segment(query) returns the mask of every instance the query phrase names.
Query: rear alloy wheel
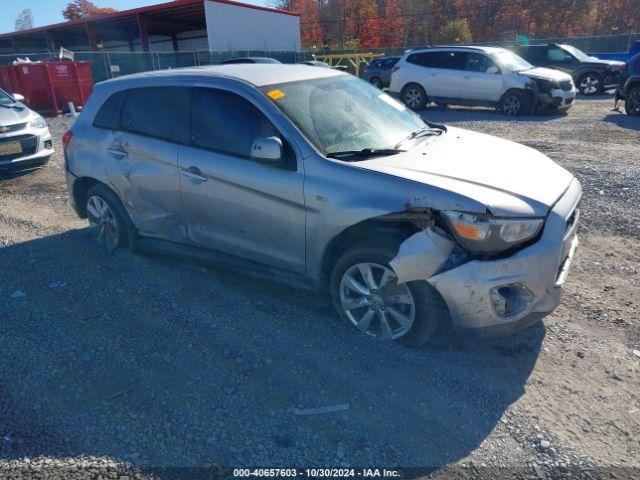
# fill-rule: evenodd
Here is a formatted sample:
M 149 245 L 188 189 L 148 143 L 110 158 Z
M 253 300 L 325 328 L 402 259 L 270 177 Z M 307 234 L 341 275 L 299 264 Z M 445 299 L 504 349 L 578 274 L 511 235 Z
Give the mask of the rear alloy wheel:
M 132 250 L 134 246 L 135 230 L 132 223 L 117 196 L 109 189 L 102 185 L 96 185 L 87 192 L 86 211 L 90 226 L 98 242 L 110 251 L 127 246 Z
M 601 92 L 602 82 L 600 78 L 597 74 L 593 73 L 587 73 L 581 77 L 578 83 L 578 88 L 581 94 L 586 96 L 590 96 L 595 95 Z
M 377 77 L 374 77 L 370 79 L 370 83 L 374 86 L 380 89 L 384 88 L 383 87 L 381 80 Z
M 87 214 L 90 225 L 95 231 L 98 242 L 103 245 L 109 250 L 113 250 L 117 249 L 120 243 L 120 230 L 116 219 L 116 215 L 105 200 L 99 196 L 93 195 L 88 198 L 87 203 Z
M 640 116 L 640 87 L 636 87 L 631 89 L 627 95 L 625 101 L 625 110 L 628 115 L 633 116 Z
M 418 111 L 424 109 L 427 102 L 427 96 L 425 91 L 423 87 L 417 84 L 413 83 L 404 87 L 401 93 L 401 99 L 404 104 L 414 111 Z

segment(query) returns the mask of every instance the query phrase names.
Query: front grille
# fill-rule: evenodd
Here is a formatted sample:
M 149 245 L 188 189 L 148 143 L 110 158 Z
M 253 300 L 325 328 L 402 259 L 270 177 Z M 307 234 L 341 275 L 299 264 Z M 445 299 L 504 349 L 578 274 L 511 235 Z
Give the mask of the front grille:
M 560 84 L 560 88 L 565 91 L 571 91 L 573 86 L 571 81 L 569 80 L 567 81 L 562 81 L 558 84 Z
M 35 154 L 37 149 L 38 143 L 38 137 L 33 135 L 20 135 L 22 136 L 17 136 L 5 138 L 0 139 L 0 144 L 3 143 L 13 142 L 19 140 L 21 144 L 22 149 L 21 153 L 5 155 L 0 155 L 0 160 L 11 160 L 22 157 L 29 156 Z
M 7 133 L 15 132 L 23 129 L 27 127 L 27 123 L 19 123 L 21 124 L 5 125 L 0 125 L 0 134 Z

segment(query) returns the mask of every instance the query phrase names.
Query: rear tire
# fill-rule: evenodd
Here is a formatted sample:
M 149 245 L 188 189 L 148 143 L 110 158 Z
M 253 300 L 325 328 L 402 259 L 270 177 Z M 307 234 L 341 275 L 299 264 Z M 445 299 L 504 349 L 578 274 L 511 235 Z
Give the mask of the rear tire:
M 383 87 L 381 79 L 377 77 L 372 77 L 369 81 L 372 85 L 380 89 L 384 88 Z
M 101 183 L 90 188 L 86 197 L 86 205 L 87 217 L 92 228 L 94 228 L 97 240 L 110 251 L 114 251 L 120 248 L 128 247 L 133 250 L 135 239 L 135 228 L 121 202 L 117 196 L 108 188 Z
M 388 262 L 396 256 L 400 241 L 387 243 L 360 243 L 350 249 L 339 258 L 333 269 L 330 280 L 330 286 L 333 303 L 341 318 L 361 331 L 370 335 L 390 339 L 408 346 L 418 346 L 424 343 L 437 332 L 441 322 L 447 315 L 446 306 L 436 290 L 425 281 L 414 281 L 398 285 L 394 273 Z M 370 275 L 362 275 L 363 270 Z
M 426 92 L 422 86 L 416 83 L 409 83 L 402 89 L 401 94 L 401 99 L 403 103 L 413 111 L 419 111 L 424 109 L 427 103 L 428 98 Z
M 498 109 L 504 116 L 516 116 L 527 115 L 531 113 L 532 105 L 531 99 L 526 93 L 516 90 L 512 90 L 505 93 L 500 101 Z
M 628 115 L 633 116 L 640 116 L 640 86 L 631 89 L 626 96 L 625 101 L 625 110 Z

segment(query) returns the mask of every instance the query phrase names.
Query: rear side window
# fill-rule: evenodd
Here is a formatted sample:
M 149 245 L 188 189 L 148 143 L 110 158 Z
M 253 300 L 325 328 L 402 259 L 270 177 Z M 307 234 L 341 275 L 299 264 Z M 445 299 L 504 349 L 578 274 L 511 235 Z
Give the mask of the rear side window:
M 438 52 L 423 52 L 410 55 L 407 59 L 408 62 L 431 68 L 464 70 L 466 65 L 467 56 L 467 52 L 449 51 L 440 51 Z
M 113 130 L 117 130 L 119 127 L 119 123 L 120 115 L 124 99 L 128 91 L 124 90 L 116 93 L 110 96 L 102 105 L 94 119 L 93 125 L 97 127 Z
M 189 143 L 189 128 L 191 104 L 191 89 L 186 87 L 149 87 L 129 90 L 123 105 L 120 120 L 120 129 L 155 137 L 173 142 L 184 143 Z
M 193 93 L 192 130 L 191 140 L 194 145 L 212 150 L 246 158 L 250 157 L 252 144 L 258 138 L 280 136 L 271 122 L 249 101 L 233 93 L 221 90 L 202 88 L 196 88 Z

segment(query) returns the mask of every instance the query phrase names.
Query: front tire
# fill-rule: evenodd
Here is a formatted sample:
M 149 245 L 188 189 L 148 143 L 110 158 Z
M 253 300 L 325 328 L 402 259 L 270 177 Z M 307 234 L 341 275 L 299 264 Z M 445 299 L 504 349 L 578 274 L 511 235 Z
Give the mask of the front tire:
M 107 250 L 112 251 L 129 246 L 132 247 L 134 240 L 134 228 L 132 223 L 122 204 L 116 195 L 104 185 L 95 185 L 87 192 L 86 211 L 89 222 L 99 243 L 104 246 Z
M 578 81 L 578 89 L 581 94 L 587 96 L 591 96 L 599 94 L 602 92 L 602 80 L 600 76 L 596 73 L 590 72 L 582 75 Z
M 633 116 L 640 116 L 640 87 L 635 87 L 628 92 L 625 99 L 625 110 L 628 115 Z
M 446 310 L 437 292 L 425 281 L 414 281 L 398 285 L 396 276 L 389 263 L 397 253 L 397 246 L 363 243 L 355 246 L 343 254 L 337 262 L 331 275 L 330 284 L 333 303 L 341 318 L 362 332 L 372 336 L 380 337 L 410 346 L 420 346 L 436 333 Z
M 426 105 L 427 101 L 427 96 L 426 92 L 422 86 L 416 83 L 410 83 L 403 88 L 401 92 L 401 99 L 403 103 L 413 111 L 419 111 L 424 109 Z
M 507 92 L 502 98 L 499 105 L 499 111 L 506 116 L 518 116 L 530 114 L 532 107 L 530 97 L 523 92 L 515 90 Z

